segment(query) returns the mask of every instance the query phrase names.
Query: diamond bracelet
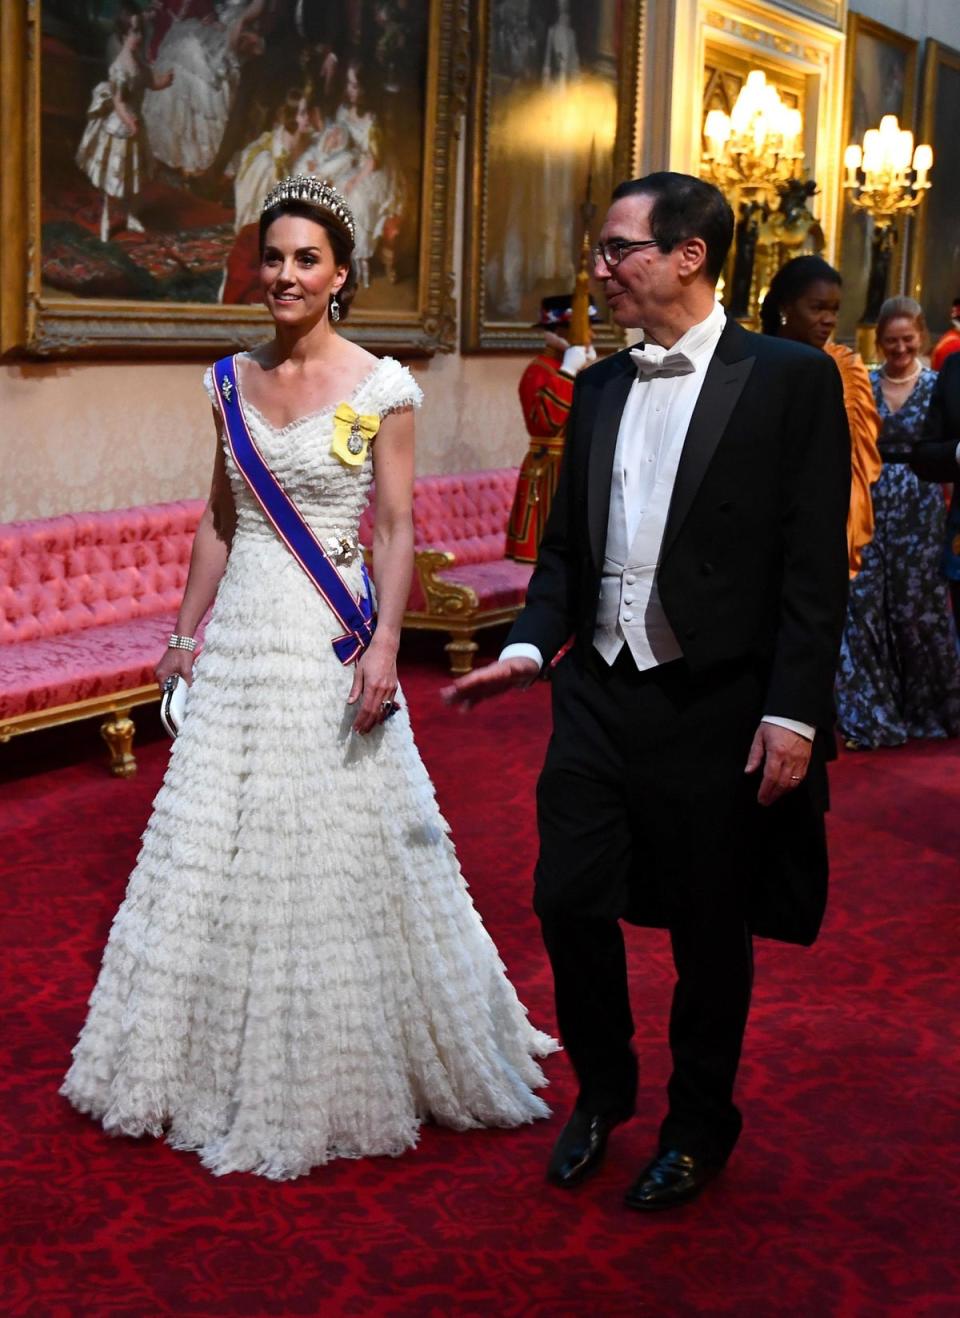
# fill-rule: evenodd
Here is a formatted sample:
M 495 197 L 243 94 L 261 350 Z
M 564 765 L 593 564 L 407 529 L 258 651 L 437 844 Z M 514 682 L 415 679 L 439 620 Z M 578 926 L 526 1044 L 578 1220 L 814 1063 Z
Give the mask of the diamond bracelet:
M 197 643 L 194 637 L 181 636 L 174 633 L 170 635 L 168 642 L 168 648 L 178 649 L 193 652 L 196 648 Z

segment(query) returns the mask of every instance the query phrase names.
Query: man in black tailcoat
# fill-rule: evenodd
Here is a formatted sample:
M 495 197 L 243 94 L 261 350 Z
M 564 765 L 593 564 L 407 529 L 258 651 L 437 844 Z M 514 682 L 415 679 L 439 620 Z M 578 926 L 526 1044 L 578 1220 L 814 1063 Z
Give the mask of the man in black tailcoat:
M 563 470 L 525 605 L 499 661 L 459 680 L 446 697 L 467 704 L 530 681 L 545 667 L 552 677 L 554 730 L 538 787 L 539 852 L 534 900 L 554 973 L 559 1030 L 579 1082 L 579 1098 L 548 1163 L 550 1181 L 571 1188 L 601 1164 L 611 1130 L 634 1113 L 637 1074 L 621 919 L 663 926 L 670 934 L 677 977 L 670 1022 L 673 1068 L 658 1149 L 626 1196 L 635 1209 L 665 1208 L 696 1195 L 729 1158 L 742 1126 L 732 1093 L 752 991 L 752 933 L 809 945 L 817 934 L 826 899 L 826 761 L 832 752 L 833 682 L 845 608 L 850 445 L 839 374 L 828 355 L 789 341 L 749 333 L 725 318 L 714 292 L 733 235 L 733 213 L 716 188 L 690 176 L 663 172 L 618 186 L 600 233 L 594 266 L 616 323 L 643 331 L 643 346 L 621 351 L 580 373 L 573 396 Z M 550 663 L 572 635 L 575 642 L 557 664 Z
M 944 566 L 948 577 L 956 626 L 960 634 L 960 352 L 955 352 L 944 359 L 934 386 L 923 431 L 914 448 L 911 464 L 917 475 L 926 480 L 953 483 L 954 488 L 947 520 L 947 544 L 944 556 Z

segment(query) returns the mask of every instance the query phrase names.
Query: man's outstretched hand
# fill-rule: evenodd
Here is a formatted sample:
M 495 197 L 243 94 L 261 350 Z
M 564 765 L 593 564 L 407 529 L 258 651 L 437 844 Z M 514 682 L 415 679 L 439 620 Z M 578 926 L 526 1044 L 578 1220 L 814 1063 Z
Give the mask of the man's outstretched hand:
M 516 657 L 498 661 L 467 674 L 441 690 L 441 697 L 447 704 L 460 706 L 466 710 L 480 701 L 499 695 L 511 689 L 526 687 L 538 677 L 540 669 L 534 659 Z

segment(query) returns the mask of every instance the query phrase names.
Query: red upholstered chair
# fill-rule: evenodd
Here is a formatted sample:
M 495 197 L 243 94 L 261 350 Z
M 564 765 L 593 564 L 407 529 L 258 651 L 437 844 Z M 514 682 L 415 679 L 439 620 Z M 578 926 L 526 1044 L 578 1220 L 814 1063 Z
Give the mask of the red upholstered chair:
M 406 627 L 447 632 L 450 637 L 446 647 L 454 675 L 470 671 L 477 646 L 474 636 L 479 629 L 513 621 L 522 607 L 532 568 L 504 557 L 506 530 L 517 481 L 516 467 L 417 478 L 414 488 L 415 573 L 404 621 Z M 365 547 L 372 544 L 374 493 L 361 521 L 360 538 Z
M 174 624 L 186 578 L 193 536 L 204 505 L 202 499 L 103 512 L 82 513 L 0 526 L 0 742 L 17 734 L 95 715 L 106 715 L 101 730 L 111 752 L 113 772 L 123 777 L 134 773 L 132 708 L 159 698 L 152 671 Z

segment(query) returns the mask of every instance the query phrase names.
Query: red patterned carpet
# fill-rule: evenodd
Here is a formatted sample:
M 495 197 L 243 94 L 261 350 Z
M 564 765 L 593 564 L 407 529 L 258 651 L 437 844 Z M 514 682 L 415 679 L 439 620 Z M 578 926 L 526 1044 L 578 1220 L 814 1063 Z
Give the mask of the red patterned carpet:
M 960 889 L 960 746 L 932 745 L 844 758 L 834 771 L 833 900 L 822 939 L 810 952 L 763 944 L 740 1089 L 746 1133 L 724 1176 L 698 1203 L 650 1220 L 621 1206 L 622 1192 L 652 1148 L 666 1072 L 667 957 L 663 936 L 638 930 L 631 939 L 642 1076 L 639 1116 L 615 1136 L 606 1168 L 576 1193 L 547 1188 L 542 1166 L 573 1091 L 563 1056 L 549 1059 L 554 1120 L 515 1132 L 425 1132 L 419 1149 L 401 1159 L 335 1164 L 297 1182 L 277 1184 L 244 1175 L 215 1179 L 191 1156 L 152 1141 L 110 1140 L 55 1093 L 166 756 L 164 740 L 145 729 L 137 780 L 122 783 L 106 776 L 91 724 L 0 747 L 0 844 L 5 884 L 3 950 L 11 1007 L 4 1035 L 2 1146 L 6 1314 L 54 1318 L 118 1315 L 507 1315 L 528 1318 L 622 1315 L 902 1315 L 951 1318 L 960 1310 L 957 1147 L 960 1040 L 956 967 Z M 443 671 L 421 645 L 404 679 L 420 740 L 480 908 L 537 1023 L 552 1024 L 549 981 L 527 897 L 534 850 L 532 791 L 548 728 L 547 692 L 542 688 L 464 717 L 448 714 L 435 698 Z

